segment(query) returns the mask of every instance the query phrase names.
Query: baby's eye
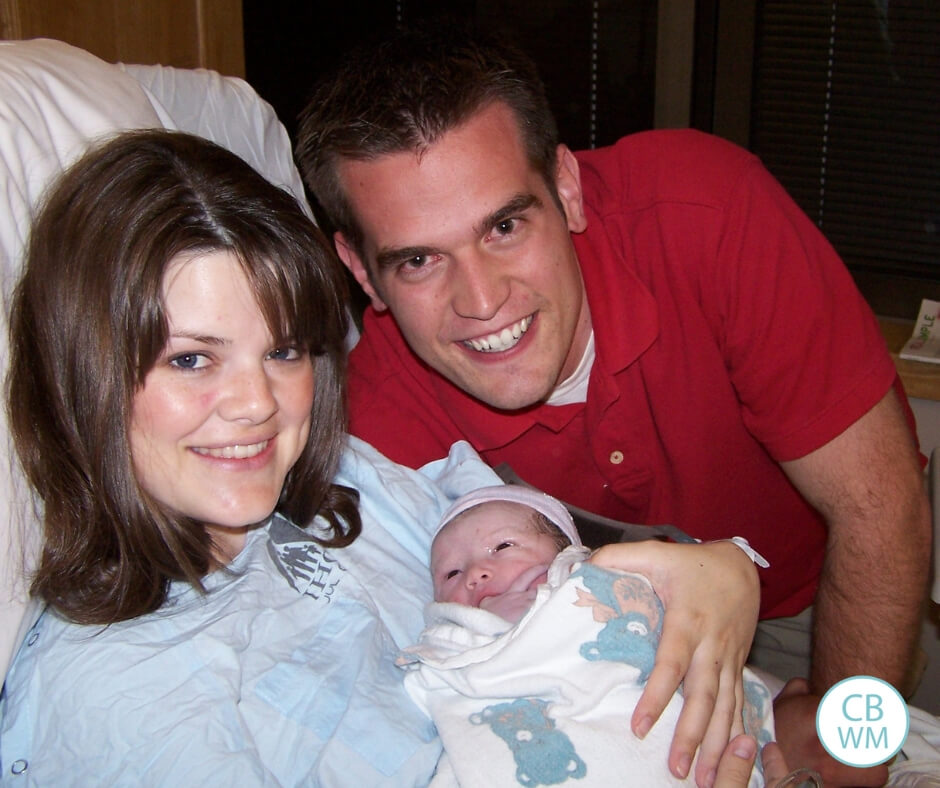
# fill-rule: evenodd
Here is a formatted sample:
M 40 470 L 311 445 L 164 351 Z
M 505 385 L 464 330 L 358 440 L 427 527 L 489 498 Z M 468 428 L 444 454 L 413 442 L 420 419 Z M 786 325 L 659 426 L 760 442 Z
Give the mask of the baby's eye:
M 494 552 L 500 551 L 509 547 L 513 546 L 513 543 L 506 541 L 508 542 L 501 542 L 495 547 Z
M 459 574 L 459 570 L 453 569 L 455 570 L 451 570 L 444 575 L 444 579 L 447 580 L 451 579 L 455 577 Z

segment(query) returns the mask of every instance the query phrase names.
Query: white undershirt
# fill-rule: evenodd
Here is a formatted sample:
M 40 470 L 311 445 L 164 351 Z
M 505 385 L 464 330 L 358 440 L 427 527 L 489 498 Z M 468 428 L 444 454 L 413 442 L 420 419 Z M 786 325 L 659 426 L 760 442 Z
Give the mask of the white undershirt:
M 555 388 L 545 403 L 554 406 L 586 402 L 589 378 L 595 357 L 594 333 L 592 329 L 582 357 L 575 371 L 566 379 Z

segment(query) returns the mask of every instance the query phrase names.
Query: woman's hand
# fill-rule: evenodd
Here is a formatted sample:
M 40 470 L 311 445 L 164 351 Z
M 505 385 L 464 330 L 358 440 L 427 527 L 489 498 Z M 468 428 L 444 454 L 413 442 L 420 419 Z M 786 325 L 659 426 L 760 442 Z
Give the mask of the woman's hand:
M 759 604 L 759 580 L 752 560 L 730 541 L 701 544 L 676 544 L 652 541 L 608 545 L 595 552 L 589 561 L 604 567 L 646 575 L 664 604 L 665 612 L 662 636 L 653 670 L 631 720 L 632 731 L 642 739 L 656 721 L 682 681 L 684 701 L 671 746 L 668 763 L 670 771 L 681 779 L 688 775 L 696 750 L 701 748 L 694 775 L 698 786 L 709 786 L 714 779 L 720 759 L 731 737 L 743 731 L 742 717 L 743 697 L 742 671 L 756 627 Z

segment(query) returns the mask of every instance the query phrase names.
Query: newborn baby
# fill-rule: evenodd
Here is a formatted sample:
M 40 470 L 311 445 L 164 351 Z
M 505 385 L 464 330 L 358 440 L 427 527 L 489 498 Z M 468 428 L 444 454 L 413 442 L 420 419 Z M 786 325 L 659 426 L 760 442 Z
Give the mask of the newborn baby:
M 685 784 L 667 771 L 667 755 L 683 699 L 678 691 L 656 724 L 642 741 L 631 734 L 628 723 L 654 663 L 662 629 L 663 607 L 646 577 L 592 565 L 567 509 L 554 498 L 522 486 L 501 485 L 479 489 L 457 500 L 442 518 L 430 553 L 435 602 L 427 607 L 427 625 L 418 644 L 406 650 L 398 663 L 410 671 L 404 681 L 410 695 L 437 725 L 445 750 L 432 786 L 554 785 L 580 779 L 582 785 L 634 784 L 663 786 Z M 765 685 L 745 668 L 744 728 L 763 744 L 773 738 L 771 695 Z M 749 786 L 764 785 L 759 770 L 755 767 Z
M 492 488 L 482 488 L 462 497 L 443 515 L 440 528 L 432 544 L 430 561 L 435 601 L 458 603 L 487 610 L 512 623 L 517 623 L 534 601 L 537 587 L 546 581 L 548 568 L 559 552 L 571 545 L 581 547 L 581 541 L 570 515 L 561 503 L 547 495 L 522 487 L 505 485 Z

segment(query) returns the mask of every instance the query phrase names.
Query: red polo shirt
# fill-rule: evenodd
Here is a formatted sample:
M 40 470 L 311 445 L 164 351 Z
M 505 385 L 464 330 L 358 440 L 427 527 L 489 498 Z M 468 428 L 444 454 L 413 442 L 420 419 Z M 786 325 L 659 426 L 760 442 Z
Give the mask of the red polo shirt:
M 408 350 L 391 316 L 367 311 L 363 337 L 350 359 L 351 430 L 395 460 L 415 467 L 444 455 L 454 441 L 465 437 L 491 465 L 508 462 L 523 479 L 571 503 L 615 519 L 639 523 L 670 523 L 703 540 L 742 535 L 772 563 L 762 574 L 762 617 L 796 614 L 813 600 L 824 554 L 825 528 L 820 517 L 793 488 L 777 462 L 799 458 L 834 438 L 875 405 L 895 382 L 896 373 L 873 316 L 833 249 L 753 155 L 719 139 L 688 130 L 634 134 L 611 147 L 579 154 L 588 228 L 574 237 L 591 311 L 596 350 L 586 403 L 557 407 L 542 405 L 515 412 L 496 411 L 471 398 L 432 371 Z

